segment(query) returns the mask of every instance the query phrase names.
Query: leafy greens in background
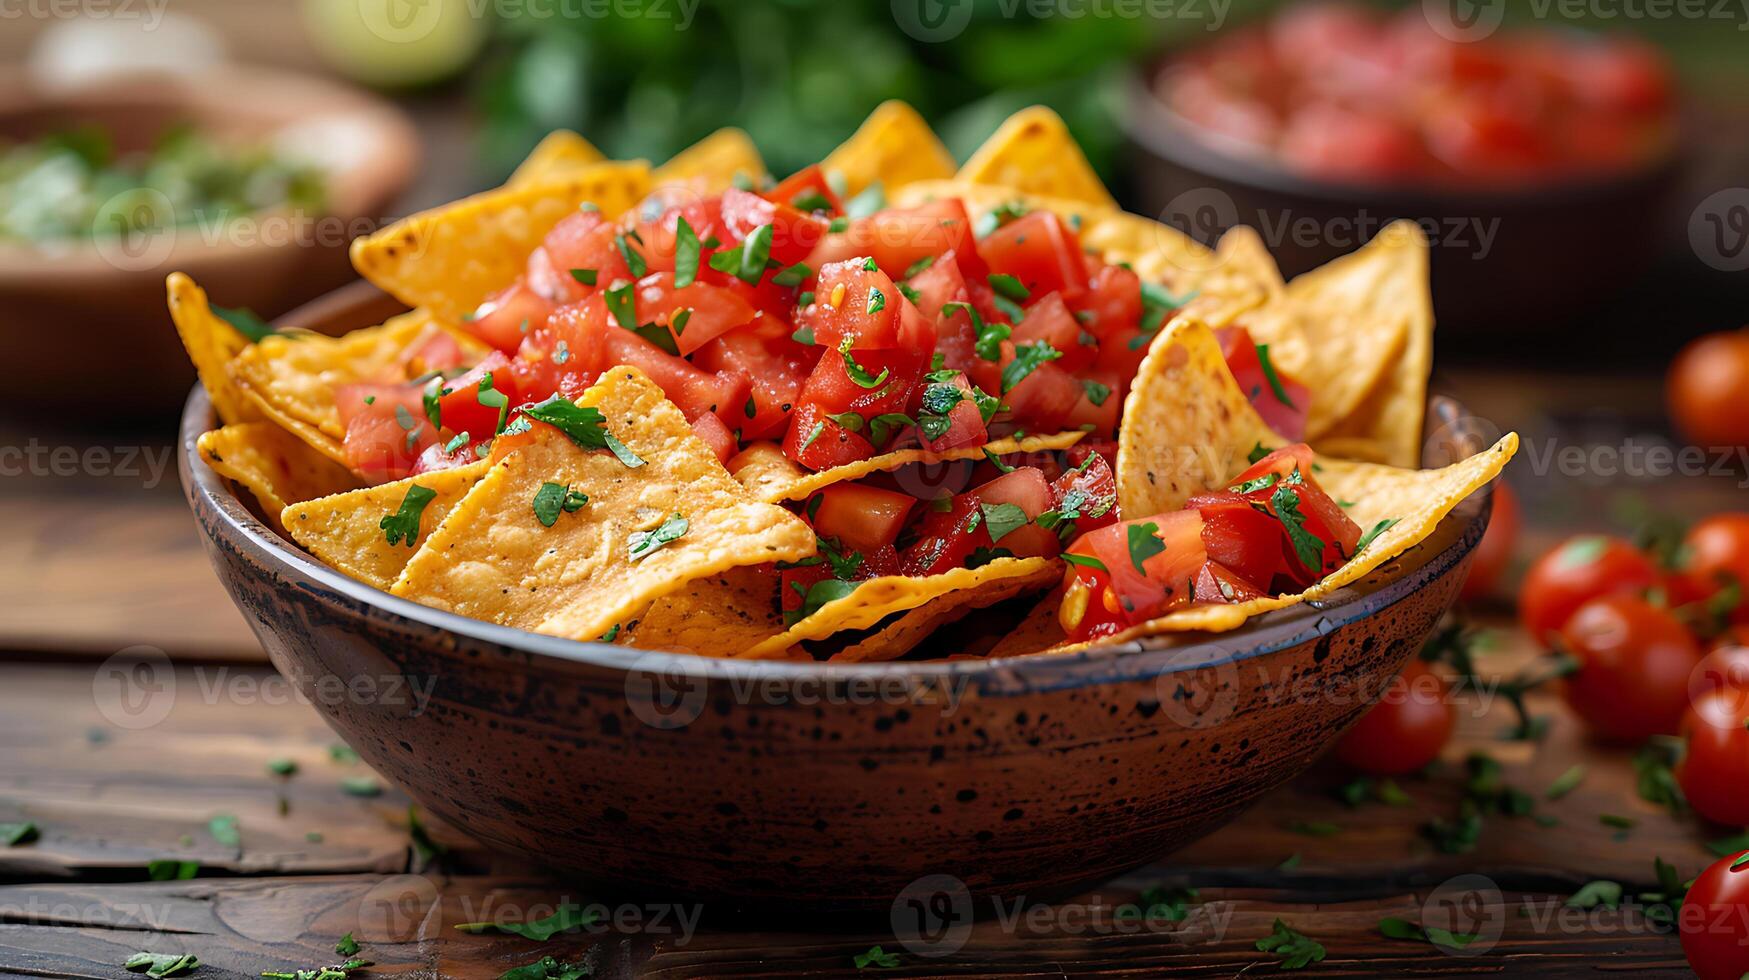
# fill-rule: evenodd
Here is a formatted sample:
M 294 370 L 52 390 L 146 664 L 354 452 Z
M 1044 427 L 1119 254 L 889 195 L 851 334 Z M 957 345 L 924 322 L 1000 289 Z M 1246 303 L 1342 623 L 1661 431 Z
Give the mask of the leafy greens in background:
M 480 76 L 477 96 L 484 115 L 483 151 L 490 168 L 505 174 L 544 133 L 559 127 L 577 129 L 610 156 L 663 159 L 731 120 L 748 130 L 779 177 L 823 157 L 880 102 L 895 97 L 910 102 L 935 124 L 955 155 L 962 159 L 1013 110 L 1035 102 L 1050 105 L 1063 115 L 1097 166 L 1108 175 L 1122 139 L 1115 121 L 1125 66 L 1170 37 L 1204 37 L 1206 21 L 1123 17 L 1033 18 L 1028 4 L 1011 0 L 903 0 L 952 10 L 971 5 L 966 29 L 937 44 L 916 39 L 900 27 L 891 3 L 832 0 L 700 0 L 691 25 L 679 31 L 680 4 L 656 0 L 651 17 L 541 17 L 539 4 L 501 22 Z M 1257 7 L 1256 0 L 1240 0 L 1236 7 Z

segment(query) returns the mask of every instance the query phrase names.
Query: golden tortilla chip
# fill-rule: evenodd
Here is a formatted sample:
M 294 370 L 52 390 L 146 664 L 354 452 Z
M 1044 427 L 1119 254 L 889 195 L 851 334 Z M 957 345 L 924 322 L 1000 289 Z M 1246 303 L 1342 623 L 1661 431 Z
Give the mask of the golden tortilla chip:
M 677 182 L 698 182 L 703 190 L 713 193 L 721 192 L 731 186 L 738 175 L 757 182 L 766 176 L 765 166 L 756 146 L 744 130 L 726 126 L 680 152 L 653 172 L 651 179 L 654 186 Z
M 853 196 L 878 182 L 889 195 L 897 189 L 917 181 L 938 180 L 951 177 L 955 169 L 954 159 L 920 115 L 909 105 L 901 101 L 892 100 L 880 104 L 851 136 L 820 163 L 824 173 L 842 178 L 844 196 Z
M 740 655 L 745 658 L 762 659 L 782 656 L 802 641 L 822 639 L 844 630 L 861 630 L 876 626 L 890 615 L 909 610 L 919 610 L 937 599 L 958 594 L 958 603 L 969 605 L 979 601 L 982 595 L 1000 592 L 1005 599 L 1029 587 L 1043 587 L 1060 576 L 1061 562 L 1043 558 L 1000 558 L 976 569 L 957 569 L 937 575 L 918 577 L 900 575 L 882 576 L 861 582 L 849 595 L 826 604 L 779 635 L 760 642 Z M 877 653 L 888 645 L 903 646 L 894 656 L 902 654 L 907 640 L 913 643 L 924 638 L 905 630 L 883 641 L 876 638 L 861 659 L 878 659 Z M 940 615 L 939 606 L 935 611 L 924 615 Z
M 598 207 L 607 218 L 615 218 L 643 198 L 651 186 L 647 163 L 605 161 L 585 166 L 551 180 L 493 190 L 411 216 L 351 244 L 351 258 L 358 273 L 410 306 L 427 308 L 444 320 L 457 324 L 489 295 L 513 283 L 524 270 L 529 256 L 559 220 L 587 203 Z
M 1431 356 L 1433 320 L 1428 275 L 1428 245 L 1418 224 L 1401 220 L 1389 226 L 1363 248 L 1292 280 L 1274 301 L 1239 318 L 1258 344 L 1268 344 L 1273 365 L 1306 384 L 1313 394 L 1307 420 L 1308 441 L 1314 443 L 1352 417 L 1359 432 L 1350 429 L 1346 434 L 1377 435 L 1390 443 L 1394 462 L 1412 466 L 1417 458 Z M 1388 417 L 1361 417 L 1360 406 L 1381 384 L 1390 388 L 1368 412 L 1388 411 Z
M 623 629 L 616 642 L 641 649 L 691 653 L 709 656 L 727 656 L 755 645 L 784 631 L 780 603 L 780 574 L 768 566 L 749 566 L 691 581 L 678 591 L 656 600 L 650 608 Z
M 204 291 L 188 276 L 180 272 L 173 272 L 166 279 L 168 309 L 180 338 L 222 423 L 228 424 L 260 420 L 262 415 L 226 373 L 226 364 L 250 347 L 250 341 L 232 325 L 213 312 Z
M 835 653 L 829 658 L 831 662 L 878 662 L 898 659 L 928 638 L 940 627 L 959 619 L 975 610 L 989 607 L 1027 592 L 1045 588 L 1059 581 L 1062 574 L 1061 562 L 1049 562 L 1031 575 L 1014 575 L 989 582 L 974 590 L 961 590 L 940 595 L 913 609 L 868 637 Z
M 469 464 L 379 485 L 294 503 L 278 515 L 288 534 L 310 553 L 341 572 L 381 590 L 389 591 L 422 541 L 427 538 L 490 468 L 490 461 L 482 460 Z M 412 534 L 391 542 L 382 523 L 384 518 L 400 513 L 414 486 L 431 494 L 407 529 Z
M 1219 343 L 1208 326 L 1192 318 L 1180 317 L 1168 322 L 1152 344 L 1138 371 L 1126 400 L 1120 424 L 1116 472 L 1120 512 L 1127 520 L 1178 509 L 1194 494 L 1226 485 L 1228 478 L 1242 471 L 1254 446 L 1273 449 L 1287 443 L 1259 418 L 1228 368 Z
M 790 460 L 775 441 L 754 442 L 728 461 L 729 471 L 756 499 L 771 503 L 800 499 L 826 486 L 913 464 L 982 458 L 987 453 L 1000 456 L 1016 453 L 1035 453 L 1068 449 L 1085 436 L 1084 432 L 1074 431 L 1049 435 L 999 439 L 984 445 L 933 453 L 918 448 L 891 452 L 819 472 L 810 472 Z
M 510 176 L 505 186 L 515 188 L 539 183 L 573 173 L 589 165 L 606 159 L 600 151 L 577 133 L 569 130 L 555 130 L 542 139 Z
M 1224 632 L 1240 627 L 1252 616 L 1304 602 L 1323 599 L 1365 577 L 1426 539 L 1459 503 L 1498 476 L 1518 448 L 1518 435 L 1510 432 L 1490 448 L 1457 463 L 1435 470 L 1412 470 L 1319 457 L 1318 483 L 1335 499 L 1354 502 L 1347 512 L 1366 531 L 1385 521 L 1395 521 L 1346 564 L 1301 593 L 1230 604 L 1208 604 L 1182 609 L 1097 642 L 1117 643 L 1143 636 L 1186 631 Z M 1059 648 L 1072 651 L 1092 644 L 1084 643 Z
M 337 338 L 304 331 L 268 336 L 246 350 L 227 366 L 231 379 L 273 407 L 278 414 L 308 425 L 339 442 L 346 436 L 335 400 L 335 392 L 340 386 L 357 383 L 403 384 L 411 379 L 407 375 L 423 373 L 423 367 L 405 363 L 409 353 L 435 334 L 446 334 L 454 338 L 472 359 L 483 358 L 489 349 L 476 339 L 439 323 L 428 312 L 416 310 L 393 318 L 381 325 L 354 330 Z
M 1117 210 L 1117 203 L 1105 188 L 1060 116 L 1045 106 L 1033 106 L 1013 114 L 979 147 L 956 175 L 956 179 L 973 183 L 1001 185 L 1023 191 L 1085 202 L 1104 209 Z
M 281 511 L 291 504 L 352 490 L 360 484 L 349 470 L 311 449 L 300 438 L 269 422 L 251 422 L 229 425 L 203 433 L 196 443 L 202 459 L 218 474 L 239 483 L 253 493 L 271 523 L 278 524 Z
M 412 558 L 391 591 L 397 595 L 472 618 L 579 640 L 594 640 L 691 581 L 743 566 L 804 558 L 815 552 L 815 535 L 805 522 L 781 507 L 751 500 L 653 382 L 637 369 L 621 366 L 608 371 L 576 402 L 605 416 L 604 429 L 644 462 L 634 468 L 608 452 L 584 450 L 553 426 L 534 425 L 532 441 L 498 460 Z M 548 482 L 588 496 L 588 502 L 543 527 L 532 503 Z

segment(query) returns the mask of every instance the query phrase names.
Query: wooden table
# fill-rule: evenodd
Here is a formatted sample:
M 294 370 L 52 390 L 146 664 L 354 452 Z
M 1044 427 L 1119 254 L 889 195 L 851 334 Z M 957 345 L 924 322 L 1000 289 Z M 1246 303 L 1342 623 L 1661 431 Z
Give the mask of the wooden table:
M 941 957 L 906 949 L 885 915 L 820 922 L 802 908 L 772 912 L 657 904 L 579 889 L 483 851 L 445 826 L 428 827 L 445 857 L 427 861 L 409 835 L 407 800 L 391 787 L 368 797 L 369 772 L 346 755 L 312 708 L 289 698 L 209 572 L 174 483 L 88 474 L 0 481 L 0 655 L 9 659 L 0 689 L 0 822 L 32 821 L 41 837 L 0 851 L 0 976 L 130 978 L 119 965 L 137 950 L 197 953 L 200 978 L 242 977 L 338 962 L 335 941 L 352 932 L 375 974 L 490 978 L 546 955 L 587 963 L 601 977 L 824 976 L 856 974 L 853 958 L 876 944 L 900 956 L 891 976 L 1232 976 L 1277 971 L 1276 959 L 1254 949 L 1279 917 L 1326 948 L 1307 975 L 1595 975 L 1600 969 L 1683 976 L 1680 945 L 1633 908 L 1565 909 L 1563 902 L 1589 880 L 1616 880 L 1630 896 L 1654 886 L 1654 856 L 1689 878 L 1713 858 L 1705 845 L 1731 832 L 1672 815 L 1636 796 L 1630 753 L 1590 745 L 1549 694 L 1533 694 L 1531 709 L 1553 721 L 1542 742 L 1502 741 L 1513 714 L 1501 701 L 1465 696 L 1460 734 L 1433 775 L 1398 781 L 1409 802 L 1345 804 L 1336 797 L 1342 775 L 1319 769 L 1273 793 L 1238 821 L 1161 864 L 1134 872 L 1068 902 L 978 903 L 964 943 Z M 1658 431 L 1655 384 L 1593 379 L 1553 385 L 1545 378 L 1459 373 L 1445 387 L 1535 439 L 1604 444 Z M 1518 462 L 1511 472 L 1531 515 L 1527 555 L 1570 526 L 1606 527 L 1625 490 L 1687 515 L 1741 504 L 1740 475 L 1676 480 L 1614 478 L 1598 493 L 1588 477 Z M 1420 831 L 1429 820 L 1456 815 L 1472 751 L 1499 761 L 1505 782 L 1535 798 L 1533 816 L 1490 816 L 1470 853 L 1441 854 Z M 156 725 L 128 729 L 108 655 L 139 644 L 161 648 L 176 665 L 172 707 Z M 620 924 L 548 940 L 457 932 L 455 924 L 549 907 L 561 900 L 604 903 Z M 1459 952 L 1379 934 L 1382 917 L 1429 923 L 1453 912 L 1481 938 Z M 1539 654 L 1499 608 L 1476 614 L 1499 641 L 1480 661 L 1487 672 L 1505 677 Z M 1195 886 L 1183 921 L 1118 917 L 1146 888 Z M 197 862 L 191 880 L 148 881 L 152 861 Z M 1547 788 L 1576 763 L 1587 773 L 1575 790 L 1549 801 Z M 213 817 L 235 816 L 239 843 L 214 837 Z M 1604 825 L 1602 813 L 1632 818 L 1631 830 Z M 271 774 L 270 761 L 293 760 L 295 775 Z

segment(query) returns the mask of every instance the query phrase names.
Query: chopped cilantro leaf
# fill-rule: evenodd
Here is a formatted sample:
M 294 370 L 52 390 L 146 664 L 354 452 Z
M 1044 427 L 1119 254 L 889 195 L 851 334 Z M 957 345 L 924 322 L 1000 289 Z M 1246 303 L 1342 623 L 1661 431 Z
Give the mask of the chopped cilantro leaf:
M 628 330 L 635 330 L 637 323 L 635 309 L 634 283 L 622 282 L 605 291 L 603 296 L 609 311 L 615 321 L 616 325 Z
M 691 227 L 684 216 L 678 216 L 676 226 L 676 247 L 674 281 L 674 288 L 679 289 L 690 285 L 695 281 L 699 267 L 701 251 L 701 246 L 695 230 Z
M 1107 566 L 1098 558 L 1071 552 L 1064 552 L 1061 556 L 1064 561 L 1070 564 L 1086 567 L 1109 573 Z
M 1322 572 L 1325 542 L 1305 528 L 1305 518 L 1299 509 L 1299 496 L 1289 485 L 1285 484 L 1277 487 L 1270 499 L 1271 508 L 1287 532 L 1297 558 L 1306 569 L 1315 574 Z
M 1355 546 L 1354 552 L 1357 554 L 1366 548 L 1382 534 L 1396 524 L 1399 519 L 1395 518 L 1381 520 L 1361 536 Z
M 1089 379 L 1083 379 L 1082 385 L 1088 401 L 1095 406 L 1102 406 L 1112 393 L 1111 387 L 1102 383 Z
M 244 308 L 227 308 L 216 305 L 209 305 L 211 312 L 229 324 L 245 337 L 251 343 L 255 343 L 268 336 L 279 332 L 250 309 Z
M 1289 408 L 1297 408 L 1287 394 L 1274 366 L 1270 358 L 1268 344 L 1256 344 L 1256 350 L 1262 370 L 1275 398 L 1282 404 Z
M 544 482 L 532 500 L 533 510 L 538 521 L 545 527 L 553 527 L 561 513 L 575 512 L 588 502 L 588 496 L 580 491 L 572 491 L 569 486 L 550 482 Z
M 1037 340 L 1017 345 L 1014 359 L 1004 366 L 1001 376 L 1001 388 L 1003 395 L 1010 392 L 1041 365 L 1051 360 L 1059 359 L 1064 355 L 1044 340 Z
M 1011 274 L 993 273 L 987 277 L 988 284 L 997 295 L 1015 302 L 1024 302 L 1030 298 L 1030 292 L 1020 280 Z
M 574 268 L 570 270 L 570 275 L 578 282 L 590 286 L 596 286 L 598 278 L 598 270 L 586 268 Z
M 677 513 L 663 521 L 661 525 L 652 530 L 633 532 L 628 538 L 630 558 L 635 561 L 646 557 L 665 545 L 678 539 L 686 533 L 689 528 L 689 522 L 681 515 Z
M 626 466 L 635 468 L 644 465 L 644 461 L 605 429 L 605 418 L 597 408 L 579 406 L 557 393 L 546 400 L 522 410 L 527 417 L 555 426 L 579 447 L 586 449 L 607 449 Z
M 851 349 L 855 337 L 848 335 L 840 343 L 838 349 L 842 357 L 846 374 L 852 382 L 865 389 L 879 388 L 889 377 L 889 369 L 883 367 L 878 375 L 872 375 L 856 361 Z
M 987 504 L 982 502 L 980 509 L 983 515 L 983 522 L 993 544 L 998 542 L 1008 534 L 1026 525 L 1029 521 L 1023 509 L 1014 503 Z
M 414 484 L 409 487 L 396 513 L 384 516 L 379 522 L 379 528 L 383 530 L 388 544 L 395 545 L 404 539 L 409 548 L 414 547 L 420 532 L 420 521 L 423 510 L 436 496 L 436 491 Z
M 1140 574 L 1147 575 L 1145 563 L 1148 559 L 1165 551 L 1167 546 L 1157 536 L 1159 528 L 1153 521 L 1137 525 L 1132 525 L 1127 528 L 1127 538 L 1128 550 L 1133 567 Z
M 785 287 L 793 287 L 798 286 L 812 274 L 811 268 L 805 262 L 797 262 L 775 274 L 771 280 L 774 285 Z

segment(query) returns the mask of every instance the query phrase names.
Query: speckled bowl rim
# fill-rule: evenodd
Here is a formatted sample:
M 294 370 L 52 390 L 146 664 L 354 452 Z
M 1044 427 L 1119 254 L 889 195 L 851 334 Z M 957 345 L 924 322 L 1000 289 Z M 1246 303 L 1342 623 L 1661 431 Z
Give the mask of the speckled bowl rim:
M 295 587 L 325 591 L 394 620 L 399 630 L 411 624 L 443 630 L 513 652 L 612 669 L 715 679 L 846 682 L 904 679 L 923 686 L 958 680 L 975 684 L 980 694 L 1016 694 L 1154 678 L 1166 674 L 1237 663 L 1313 641 L 1381 611 L 1457 568 L 1483 535 L 1492 503 L 1491 484 L 1459 504 L 1430 538 L 1439 539 L 1453 520 L 1463 525 L 1446 546 L 1428 555 L 1416 548 L 1392 562 L 1410 562 L 1389 580 L 1368 588 L 1367 581 L 1335 593 L 1337 600 L 1302 604 L 1259 616 L 1235 632 L 1178 634 L 1096 645 L 1076 652 L 991 659 L 836 664 L 718 658 L 565 639 L 476 620 L 393 596 L 331 569 L 278 535 L 253 514 L 232 484 L 198 459 L 197 438 L 217 424 L 208 395 L 196 384 L 185 404 L 180 426 L 179 473 L 202 536 L 209 533 L 202 506 L 218 517 L 212 524 L 229 545 L 251 557 Z M 1430 401 L 1430 419 L 1464 418 L 1456 401 L 1437 396 Z

